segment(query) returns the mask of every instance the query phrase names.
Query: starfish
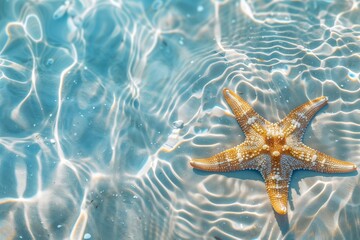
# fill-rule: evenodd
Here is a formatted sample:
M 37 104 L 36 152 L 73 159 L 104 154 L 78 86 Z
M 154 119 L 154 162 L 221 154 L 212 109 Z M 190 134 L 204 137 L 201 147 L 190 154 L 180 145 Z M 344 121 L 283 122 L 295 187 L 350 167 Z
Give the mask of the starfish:
M 269 199 L 275 212 L 282 215 L 287 213 L 288 190 L 292 172 L 299 169 L 310 170 L 326 173 L 342 173 L 356 171 L 357 168 L 355 164 L 339 160 L 311 148 L 302 143 L 302 138 L 307 126 L 312 118 L 327 102 L 327 97 L 322 96 L 306 103 L 298 107 L 292 111 L 283 119 L 279 122 L 273 124 L 262 117 L 244 100 L 232 91 L 225 88 L 223 92 L 225 99 L 232 110 L 236 119 L 245 135 L 245 140 L 242 144 L 217 154 L 209 158 L 197 159 L 192 159 L 190 163 L 192 167 L 205 171 L 224 172 L 251 169 L 259 171 L 264 179 Z

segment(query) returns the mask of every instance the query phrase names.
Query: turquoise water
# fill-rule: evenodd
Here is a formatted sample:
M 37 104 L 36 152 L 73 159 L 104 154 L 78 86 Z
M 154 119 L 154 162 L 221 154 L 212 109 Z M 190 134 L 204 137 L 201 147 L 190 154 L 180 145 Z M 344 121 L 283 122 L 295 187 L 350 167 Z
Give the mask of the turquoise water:
M 277 216 L 272 209 L 260 174 L 254 170 L 220 174 L 195 171 L 188 165 L 191 158 L 206 157 L 243 142 L 244 137 L 221 93 L 224 86 L 235 90 L 263 116 L 272 121 L 278 121 L 297 106 L 311 99 L 324 95 L 329 98 L 329 106 L 318 113 L 308 128 L 304 140 L 306 144 L 330 155 L 360 165 L 360 1 L 220 1 L 146 1 L 90 0 L 86 1 L 0 0 L 0 225 L 0 239 L 269 239 L 360 239 L 360 174 L 321 174 L 303 171 L 294 172 L 290 187 L 288 216 Z

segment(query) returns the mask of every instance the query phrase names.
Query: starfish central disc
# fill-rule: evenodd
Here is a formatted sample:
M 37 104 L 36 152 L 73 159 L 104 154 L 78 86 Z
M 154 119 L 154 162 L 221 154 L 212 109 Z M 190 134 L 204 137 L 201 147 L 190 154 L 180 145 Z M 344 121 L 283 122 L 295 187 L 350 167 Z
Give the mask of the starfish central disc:
M 272 156 L 276 157 L 280 156 L 280 152 L 278 151 L 273 151 L 272 154 Z

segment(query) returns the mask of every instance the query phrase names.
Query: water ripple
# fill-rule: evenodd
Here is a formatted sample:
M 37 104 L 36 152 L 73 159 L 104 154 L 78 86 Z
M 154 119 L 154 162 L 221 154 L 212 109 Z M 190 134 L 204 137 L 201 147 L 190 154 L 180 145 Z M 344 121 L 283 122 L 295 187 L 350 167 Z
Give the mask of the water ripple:
M 261 175 L 253 171 L 212 174 L 194 170 L 188 165 L 192 157 L 206 157 L 244 141 L 244 136 L 221 94 L 223 87 L 234 89 L 263 116 L 272 121 L 280 120 L 295 107 L 313 98 L 323 95 L 329 96 L 329 106 L 320 112 L 309 126 L 304 139 L 305 143 L 337 158 L 360 164 L 360 122 L 359 118 L 360 68 L 359 62 L 360 42 L 359 2 L 353 1 L 217 1 L 192 3 L 181 1 L 26 1 L 0 1 L 0 94 L 0 107 L 2 119 L 0 127 L 0 210 L 0 234 L 9 239 L 216 239 L 307 239 L 315 236 L 325 239 L 357 239 L 360 233 L 359 174 L 329 175 L 301 171 L 295 172 L 290 187 L 288 216 L 275 216 L 269 202 Z

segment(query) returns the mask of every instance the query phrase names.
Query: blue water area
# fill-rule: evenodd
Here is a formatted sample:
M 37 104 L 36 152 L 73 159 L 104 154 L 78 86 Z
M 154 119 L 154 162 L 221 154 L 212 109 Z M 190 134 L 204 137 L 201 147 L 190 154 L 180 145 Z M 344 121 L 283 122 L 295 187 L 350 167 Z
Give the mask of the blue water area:
M 309 124 L 304 137 L 305 144 L 334 157 L 360 166 L 360 1 L 307 1 L 253 0 L 171 1 L 71 0 L 65 1 L 25 0 L 0 0 L 0 239 L 290 239 L 360 239 L 360 176 L 357 171 L 347 174 L 328 174 L 306 171 L 294 171 L 289 188 L 288 212 L 284 217 L 275 213 L 267 196 L 264 181 L 259 172 L 247 170 L 228 173 L 206 172 L 193 169 L 189 163 L 192 158 L 205 158 L 241 143 L 245 138 L 222 94 L 224 87 L 234 90 L 267 120 L 277 122 L 297 106 L 320 96 L 328 96 L 328 106 L 321 110 Z

